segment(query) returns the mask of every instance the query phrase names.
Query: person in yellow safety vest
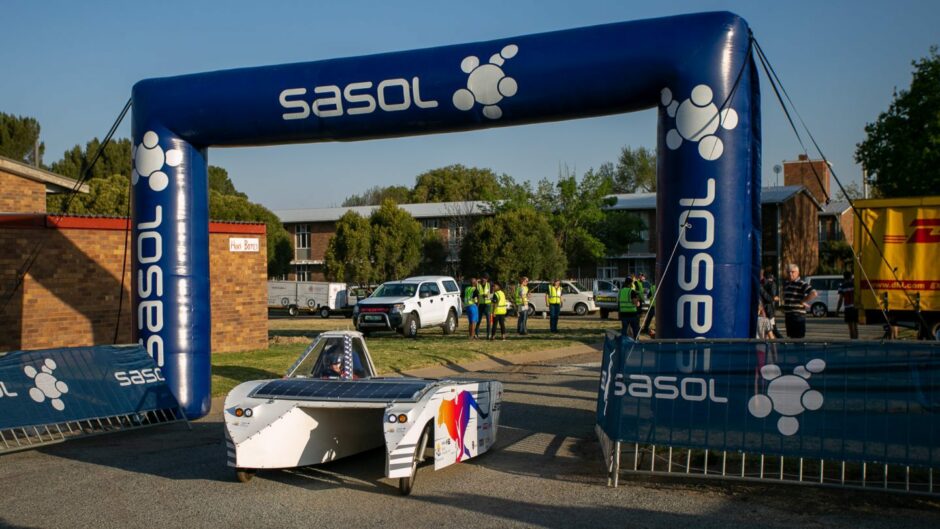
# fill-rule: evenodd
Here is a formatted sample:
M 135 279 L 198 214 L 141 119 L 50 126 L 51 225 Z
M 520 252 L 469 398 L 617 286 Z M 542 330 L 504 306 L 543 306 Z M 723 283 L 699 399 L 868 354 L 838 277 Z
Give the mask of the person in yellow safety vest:
M 479 322 L 479 318 L 477 286 L 478 282 L 476 278 L 471 278 L 471 284 L 466 289 L 464 295 L 464 303 L 469 321 L 469 339 L 473 339 L 477 338 L 476 333 L 476 329 Z
M 558 322 L 562 301 L 562 289 L 559 279 L 554 279 L 552 284 L 548 288 L 546 296 L 546 303 L 549 309 L 550 323 L 550 333 L 558 333 Z
M 522 276 L 517 287 L 516 286 L 514 301 L 516 308 L 518 321 L 517 324 L 517 333 L 520 335 L 528 335 L 527 329 L 528 309 L 529 305 L 528 300 L 528 294 L 529 290 L 528 285 L 529 280 L 526 276 Z
M 638 293 L 633 287 L 633 281 L 626 281 L 623 287 L 619 290 L 618 297 L 618 312 L 621 323 L 621 335 L 630 337 L 635 340 L 638 339 L 639 331 L 639 327 L 638 308 L 641 303 L 641 299 Z M 633 331 L 628 335 L 628 328 Z
M 501 331 L 501 339 L 505 341 L 506 335 L 505 317 L 508 311 L 508 300 L 504 292 L 501 287 L 500 283 L 494 281 L 493 286 L 494 292 L 492 298 L 493 306 L 494 323 L 492 327 L 492 333 L 489 339 L 494 341 L 498 325 Z
M 486 332 L 483 338 L 487 338 L 490 333 L 491 323 L 491 286 L 489 282 L 489 275 L 484 273 L 477 286 L 478 299 L 479 317 L 474 334 L 476 336 L 478 336 L 481 323 L 484 321 L 486 322 Z

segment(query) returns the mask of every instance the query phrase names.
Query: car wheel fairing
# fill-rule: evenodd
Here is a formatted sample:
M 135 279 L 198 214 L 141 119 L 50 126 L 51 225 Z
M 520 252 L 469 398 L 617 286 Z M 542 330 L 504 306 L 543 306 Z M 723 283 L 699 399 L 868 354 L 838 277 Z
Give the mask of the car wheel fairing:
M 399 493 L 406 496 L 411 493 L 416 477 L 417 468 L 422 461 L 423 463 L 428 437 L 429 428 L 426 427 L 423 432 L 416 447 L 410 476 L 408 477 L 399 479 Z

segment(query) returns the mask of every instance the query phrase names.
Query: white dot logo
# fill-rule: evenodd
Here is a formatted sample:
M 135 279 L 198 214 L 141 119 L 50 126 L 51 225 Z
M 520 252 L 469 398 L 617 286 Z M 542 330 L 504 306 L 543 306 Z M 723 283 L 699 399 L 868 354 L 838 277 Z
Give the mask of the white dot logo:
M 64 382 L 57 379 L 52 373 L 57 366 L 53 359 L 45 359 L 39 371 L 32 366 L 24 366 L 24 372 L 29 378 L 34 380 L 35 387 L 31 388 L 29 392 L 30 397 L 37 403 L 41 403 L 48 399 L 52 407 L 56 410 L 63 411 L 65 407 L 64 401 L 60 398 L 69 391 L 68 385 Z
M 795 435 L 799 428 L 799 423 L 796 417 L 807 410 L 814 411 L 822 407 L 824 400 L 823 395 L 818 391 L 811 389 L 808 380 L 813 373 L 820 373 L 827 367 L 823 359 L 812 359 L 804 366 L 797 366 L 791 375 L 782 375 L 779 366 L 772 364 L 767 364 L 760 369 L 761 377 L 770 382 L 767 388 L 767 395 L 760 394 L 752 396 L 748 403 L 748 411 L 757 418 L 764 418 L 774 411 L 781 415 L 777 423 L 778 431 L 785 436 Z
M 518 46 L 512 44 L 506 46 L 498 53 L 491 56 L 488 64 L 481 65 L 479 59 L 475 56 L 468 56 L 461 61 L 461 69 L 469 75 L 466 88 L 458 89 L 453 96 L 453 105 L 461 111 L 467 111 L 473 108 L 476 103 L 483 105 L 483 115 L 491 120 L 499 119 L 502 115 L 502 111 L 497 104 L 505 98 L 514 96 L 517 92 L 518 87 L 515 79 L 506 75 L 502 68 L 506 60 L 513 58 L 518 52 Z
M 161 191 L 168 186 L 169 178 L 163 170 L 165 166 L 178 167 L 182 161 L 182 152 L 178 149 L 170 149 L 165 153 L 159 145 L 159 137 L 155 132 L 149 131 L 144 134 L 141 144 L 133 146 L 132 151 L 134 166 L 131 176 L 132 185 L 136 185 L 141 178 L 146 178 L 152 191 Z
M 698 152 L 704 160 L 713 161 L 721 157 L 724 146 L 722 140 L 715 134 L 720 127 L 731 131 L 738 125 L 738 116 L 736 111 L 730 108 L 720 111 L 713 101 L 713 90 L 705 84 L 699 84 L 692 90 L 691 97 L 680 104 L 673 97 L 672 91 L 665 87 L 661 92 L 661 103 L 666 109 L 668 116 L 675 119 L 676 128 L 667 131 L 666 144 L 670 150 L 677 150 L 685 140 L 698 144 Z

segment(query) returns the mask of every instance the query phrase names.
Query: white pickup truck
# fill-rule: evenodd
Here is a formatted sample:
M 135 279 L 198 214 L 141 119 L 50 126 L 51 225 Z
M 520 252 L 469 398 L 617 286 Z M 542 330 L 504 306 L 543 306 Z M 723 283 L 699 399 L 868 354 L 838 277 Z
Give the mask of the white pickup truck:
M 384 283 L 377 288 L 369 298 L 360 301 L 353 310 L 353 320 L 357 329 L 367 335 L 373 331 L 389 331 L 394 330 L 408 337 L 415 338 L 420 328 L 440 326 L 445 334 L 455 333 L 462 310 L 461 292 L 457 282 L 450 276 L 419 276 Z
M 281 379 L 251 381 L 240 384 L 229 393 L 224 404 L 225 433 L 229 466 L 234 467 L 239 481 L 246 482 L 260 469 L 283 469 L 324 463 L 385 445 L 386 451 L 386 477 L 399 479 L 399 491 L 406 495 L 411 492 L 419 464 L 427 457 L 433 457 L 435 470 L 472 458 L 489 450 L 495 442 L 499 421 L 502 386 L 500 382 L 480 380 L 438 380 L 397 377 L 377 377 L 362 334 L 354 331 L 332 331 L 320 334 Z M 429 440 L 433 449 L 428 453 Z

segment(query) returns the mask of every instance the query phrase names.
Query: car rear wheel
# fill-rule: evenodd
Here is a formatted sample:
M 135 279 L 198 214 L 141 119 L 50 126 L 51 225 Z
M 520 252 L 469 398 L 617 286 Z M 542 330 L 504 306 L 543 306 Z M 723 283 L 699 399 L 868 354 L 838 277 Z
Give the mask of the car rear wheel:
M 818 318 L 823 317 L 827 315 L 827 308 L 825 304 L 821 303 L 814 303 L 811 307 L 811 312 L 813 316 Z
M 288 307 L 288 312 L 289 316 L 294 317 L 298 315 L 299 311 L 297 306 L 293 305 L 292 305 Z
M 319 312 L 321 318 L 326 319 L 330 317 L 330 311 L 329 307 L 322 307 Z
M 443 326 L 443 334 L 450 335 L 454 333 L 456 329 L 457 325 L 457 318 L 455 313 L 453 310 L 450 310 Z
M 578 303 L 575 307 L 575 313 L 579 316 L 583 316 L 588 313 L 588 308 L 586 304 L 582 303 Z

